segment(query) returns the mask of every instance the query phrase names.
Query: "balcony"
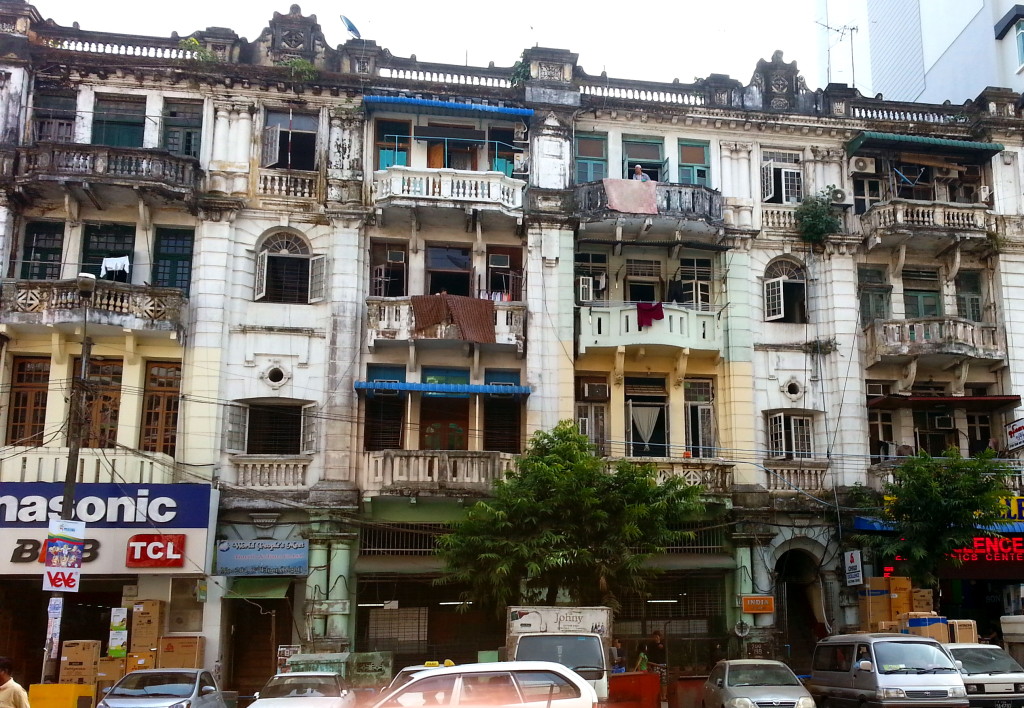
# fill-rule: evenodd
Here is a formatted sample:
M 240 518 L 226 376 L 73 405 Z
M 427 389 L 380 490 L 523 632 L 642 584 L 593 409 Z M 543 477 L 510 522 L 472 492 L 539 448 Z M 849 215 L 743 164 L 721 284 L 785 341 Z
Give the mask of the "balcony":
M 588 303 L 579 307 L 579 353 L 583 354 L 588 349 L 609 348 L 614 349 L 620 346 L 659 346 L 706 351 L 720 351 L 724 345 L 719 316 L 721 307 L 711 306 L 707 309 L 696 309 L 674 303 L 662 303 L 665 318 L 653 322 L 650 326 L 640 329 L 637 324 L 637 303 L 619 303 Z
M 320 173 L 316 172 L 291 170 L 282 170 L 262 168 L 259 172 L 258 185 L 258 195 L 262 204 L 267 207 L 275 204 L 293 206 L 304 204 L 311 207 L 317 205 L 323 201 Z
M 434 450 L 383 450 L 363 453 L 358 487 L 366 494 L 374 494 L 408 490 L 470 492 L 487 493 L 496 480 L 504 478 L 505 474 L 513 469 L 517 456 L 512 454 L 486 451 Z
M 626 211 L 628 204 L 613 208 L 616 199 L 610 200 L 605 180 L 578 185 L 575 190 L 576 209 L 580 218 L 581 228 L 589 234 L 600 234 L 604 232 L 617 232 L 620 226 L 624 234 L 632 234 L 636 237 L 661 234 L 668 235 L 681 230 L 691 236 L 716 234 L 722 219 L 722 197 L 719 191 L 703 186 L 655 183 L 655 213 Z M 613 183 L 622 182 L 629 184 L 632 180 L 608 180 Z
M 234 480 L 225 480 L 227 484 L 246 489 L 301 489 L 312 483 L 308 473 L 312 458 L 307 456 L 257 455 L 232 455 L 230 459 Z
M 88 323 L 90 328 L 98 327 L 101 334 L 106 327 L 118 332 L 130 330 L 138 334 L 181 334 L 185 325 L 185 307 L 187 300 L 179 289 L 135 285 L 99 280 L 88 308 Z M 7 326 L 41 333 L 52 331 L 53 327 L 70 331 L 81 326 L 83 311 L 76 280 L 4 280 L 0 292 L 0 317 Z
M 954 317 L 925 318 L 900 320 L 876 320 L 865 328 L 865 343 L 866 365 L 870 366 L 879 363 L 905 363 L 912 359 L 922 359 L 922 363 L 940 364 L 964 357 L 980 361 L 995 363 L 1005 360 L 1007 355 L 1004 328 L 998 324 L 976 322 Z
M 829 479 L 829 462 L 822 460 L 808 460 L 768 461 L 765 465 L 765 487 L 771 492 L 787 492 L 797 494 L 801 492 L 819 492 L 833 487 Z
M 83 448 L 80 454 L 77 483 L 142 484 L 161 484 L 182 481 L 175 473 L 175 464 L 173 459 L 165 454 L 148 452 L 143 455 L 134 450 Z M 65 447 L 15 447 L 7 449 L 7 453 L 0 461 L 0 482 L 41 482 L 64 483 L 69 450 Z
M 701 485 L 708 494 L 726 494 L 731 491 L 733 476 L 733 464 L 710 459 L 685 458 L 667 457 L 663 458 L 615 457 L 605 457 L 610 468 L 621 462 L 628 462 L 653 465 L 656 469 L 659 483 L 671 478 L 682 478 L 690 485 Z
M 171 202 L 192 200 L 198 190 L 201 174 L 198 161 L 190 157 L 179 157 L 160 150 L 65 143 L 39 143 L 30 147 L 19 148 L 16 181 L 26 192 L 44 198 L 62 197 L 66 184 L 74 184 L 97 208 L 137 203 L 137 189 L 144 189 Z
M 511 178 L 502 172 L 490 171 L 483 172 L 442 168 L 421 168 L 393 166 L 374 173 L 373 198 L 376 205 L 382 207 L 433 207 L 464 210 L 468 209 L 497 212 L 517 218 L 522 215 L 525 181 Z
M 987 233 L 999 231 L 999 217 L 984 204 L 961 204 L 897 199 L 876 204 L 859 217 L 861 230 L 868 239 L 869 248 L 878 245 L 890 247 L 906 244 L 908 251 L 934 256 L 955 241 L 970 250 L 979 248 L 987 243 Z
M 447 340 L 464 341 L 458 325 L 451 321 L 447 321 L 421 329 L 416 328 L 412 304 L 409 297 L 383 298 L 370 296 L 367 300 L 368 346 L 372 348 L 379 344 L 396 342 L 405 343 L 412 340 L 442 342 Z M 494 345 L 513 346 L 519 352 L 524 351 L 526 327 L 526 306 L 521 303 L 494 302 Z

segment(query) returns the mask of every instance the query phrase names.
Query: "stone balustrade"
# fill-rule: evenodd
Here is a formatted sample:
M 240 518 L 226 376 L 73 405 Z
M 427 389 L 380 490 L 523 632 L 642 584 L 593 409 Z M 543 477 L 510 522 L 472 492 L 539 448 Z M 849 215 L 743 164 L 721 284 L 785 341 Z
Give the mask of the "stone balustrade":
M 306 456 L 259 455 L 232 455 L 230 459 L 234 480 L 225 480 L 230 484 L 244 488 L 302 488 L 312 483 L 307 474 L 313 458 Z
M 83 448 L 80 453 L 77 483 L 149 484 L 173 483 L 184 480 L 178 478 L 173 458 L 164 454 L 121 449 L 101 449 Z M 0 461 L 0 482 L 37 482 L 64 483 L 69 451 L 67 447 L 53 446 L 37 447 L 15 447 L 7 449 Z
M 460 339 L 460 333 L 455 323 L 441 324 L 421 331 L 416 330 L 410 297 L 398 297 L 392 298 L 370 297 L 367 302 L 368 339 L 371 345 L 378 341 L 406 341 L 414 339 Z M 526 322 L 526 306 L 520 303 L 495 302 L 495 344 L 515 345 L 520 352 L 525 344 Z
M 957 231 L 995 231 L 997 218 L 984 204 L 953 204 L 949 203 L 908 200 L 893 200 L 873 205 L 867 212 L 860 217 L 863 233 L 868 234 L 880 230 L 921 228 L 919 229 L 939 228 Z
M 943 354 L 998 361 L 1006 358 L 1005 328 L 997 324 L 972 321 L 956 317 L 932 317 L 897 320 L 875 320 L 865 328 L 865 350 L 870 360 L 876 362 L 885 357 L 906 357 L 927 354 Z
M 482 172 L 463 170 L 393 166 L 374 173 L 374 200 L 379 203 L 399 201 L 433 203 L 438 204 L 448 202 L 459 205 L 472 205 L 478 208 L 491 208 L 509 211 L 518 211 L 522 210 L 525 181 L 511 178 L 501 172 Z
M 820 491 L 832 488 L 832 484 L 829 478 L 828 462 L 815 460 L 795 461 L 771 461 L 765 465 L 765 486 L 769 491 L 798 493 L 802 491 Z
M 259 170 L 259 192 L 260 196 L 293 199 L 303 199 L 319 201 L 321 192 L 318 173 L 312 172 L 281 170 L 268 169 L 264 168 Z
M 19 148 L 18 180 L 28 182 L 35 180 L 53 180 L 71 177 L 118 183 L 161 186 L 189 196 L 197 190 L 201 171 L 195 158 L 177 156 L 158 150 L 64 143 L 39 143 L 30 147 Z
M 707 306 L 701 309 L 669 302 L 662 304 L 664 317 L 641 329 L 637 323 L 637 303 L 626 302 L 608 303 L 584 303 L 579 308 L 579 350 L 580 354 L 591 348 L 615 348 L 619 346 L 642 345 L 663 345 L 707 351 L 719 351 L 724 344 L 718 306 Z
M 483 492 L 489 490 L 492 484 L 514 468 L 515 454 L 488 451 L 436 450 L 383 450 L 363 453 L 359 484 L 364 493 L 375 493 L 397 488 L 442 488 L 471 490 Z
M 659 216 L 717 221 L 722 219 L 723 209 L 721 193 L 716 190 L 699 185 L 687 185 L 664 183 L 659 182 L 656 186 L 656 200 Z M 600 180 L 578 185 L 575 192 L 576 206 L 581 216 L 590 220 L 607 217 L 620 213 L 609 210 L 607 193 L 604 182 Z

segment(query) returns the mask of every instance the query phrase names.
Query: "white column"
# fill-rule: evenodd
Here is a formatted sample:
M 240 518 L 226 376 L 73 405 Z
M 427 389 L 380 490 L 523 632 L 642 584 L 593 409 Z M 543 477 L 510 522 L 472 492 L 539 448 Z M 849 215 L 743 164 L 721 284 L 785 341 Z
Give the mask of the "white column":
M 230 122 L 229 107 L 225 105 L 217 105 L 216 110 L 214 133 L 213 162 L 223 162 L 229 160 L 230 133 Z
M 144 148 L 155 148 L 160 147 L 161 142 L 160 137 L 162 122 L 163 96 L 158 93 L 147 94 L 145 113 L 146 114 L 144 126 L 143 145 Z

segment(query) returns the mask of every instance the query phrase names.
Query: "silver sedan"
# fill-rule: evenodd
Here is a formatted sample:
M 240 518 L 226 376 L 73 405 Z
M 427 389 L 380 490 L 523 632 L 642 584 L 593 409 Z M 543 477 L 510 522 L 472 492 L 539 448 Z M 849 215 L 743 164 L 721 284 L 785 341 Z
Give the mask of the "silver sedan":
M 702 708 L 816 708 L 813 699 L 790 668 L 779 661 L 748 659 L 721 661 L 715 666 L 704 686 Z

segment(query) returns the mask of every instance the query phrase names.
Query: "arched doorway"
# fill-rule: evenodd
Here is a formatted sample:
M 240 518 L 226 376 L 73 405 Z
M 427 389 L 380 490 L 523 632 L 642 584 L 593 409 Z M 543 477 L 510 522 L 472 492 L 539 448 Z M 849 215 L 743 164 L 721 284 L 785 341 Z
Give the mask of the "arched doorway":
M 825 620 L 826 614 L 818 561 L 811 553 L 801 549 L 792 549 L 781 554 L 775 566 L 776 578 L 776 626 L 781 632 L 783 645 L 787 645 L 791 666 L 799 673 L 809 673 L 812 653 L 817 640 L 827 635 Z M 781 653 L 786 656 L 787 647 L 779 647 Z

